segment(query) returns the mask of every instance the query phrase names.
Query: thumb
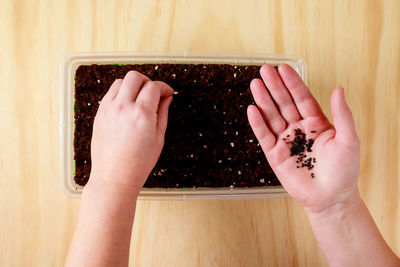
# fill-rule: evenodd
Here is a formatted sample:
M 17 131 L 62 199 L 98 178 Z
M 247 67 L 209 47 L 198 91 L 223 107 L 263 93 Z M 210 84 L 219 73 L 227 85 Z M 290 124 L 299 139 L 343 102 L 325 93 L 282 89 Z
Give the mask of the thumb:
M 337 87 L 333 92 L 331 96 L 331 111 L 333 119 L 334 126 L 336 130 L 336 134 L 335 138 L 344 143 L 348 145 L 352 145 L 358 141 L 358 137 L 356 131 L 352 114 L 350 109 L 345 100 L 344 91 L 343 87 Z
M 164 135 L 165 132 L 167 127 L 168 119 L 168 110 L 173 98 L 172 96 L 167 96 L 169 97 L 162 97 L 160 101 L 157 113 L 158 118 L 157 119 L 157 129 Z

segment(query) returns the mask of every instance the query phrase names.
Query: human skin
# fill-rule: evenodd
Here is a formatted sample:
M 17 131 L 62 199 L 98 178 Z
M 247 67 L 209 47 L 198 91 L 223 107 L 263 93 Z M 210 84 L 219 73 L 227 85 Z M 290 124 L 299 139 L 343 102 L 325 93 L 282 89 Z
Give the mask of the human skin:
M 398 258 L 394 255 L 381 236 L 359 195 L 357 185 L 359 166 L 359 143 L 350 110 L 344 100 L 343 89 L 337 89 L 332 93 L 331 108 L 335 126 L 330 124 L 317 103 L 296 73 L 288 65 L 280 65 L 278 74 L 274 68 L 265 65 L 261 69 L 261 75 L 276 104 L 272 100 L 263 82 L 257 79 L 252 82 L 250 86 L 257 106 L 249 106 L 248 111 L 249 121 L 271 166 L 288 192 L 305 207 L 317 239 L 330 264 L 334 266 L 400 266 Z M 80 213 L 68 256 L 66 262 L 66 266 L 127 266 L 129 261 L 129 249 L 137 197 L 150 172 L 156 163 L 163 147 L 165 131 L 167 126 L 168 108 L 172 100 L 173 91 L 166 83 L 150 81 L 147 77 L 136 72 L 129 72 L 123 80 L 116 80 L 102 100 L 95 120 L 91 146 L 92 167 L 90 180 L 83 190 Z M 316 129 L 313 156 L 318 160 L 314 170 L 315 178 L 311 179 L 308 171 L 296 168 L 295 159 L 290 157 L 288 146 L 282 139 L 288 133 L 292 133 L 294 128 L 300 128 L 307 133 Z
M 322 111 L 319 105 L 298 74 L 287 65 L 283 64 L 276 69 L 268 65 L 261 66 L 260 72 L 262 79 L 254 79 L 250 86 L 256 105 L 250 105 L 247 112 L 250 124 L 262 148 L 271 167 L 284 187 L 291 196 L 303 205 L 308 215 L 313 231 L 330 266 L 400 266 L 399 258 L 394 254 L 382 237 L 360 196 L 357 185 L 360 165 L 360 142 L 357 135 L 351 111 L 345 100 L 343 88 L 339 87 L 334 90 L 331 97 L 331 111 L 333 119 L 333 126 Z M 315 167 L 311 170 L 304 168 L 297 168 L 296 157 L 291 157 L 289 145 L 283 140 L 287 135 L 294 136 L 294 131 L 299 127 L 310 138 L 315 139 L 310 156 L 316 159 Z M 311 178 L 311 172 L 315 174 L 315 178 Z
M 83 189 L 80 212 L 74 235 L 65 266 L 128 266 L 132 226 L 134 219 L 137 197 L 148 176 L 159 158 L 164 142 L 164 137 L 167 125 L 168 109 L 172 99 L 173 89 L 163 82 L 151 81 L 145 76 L 137 72 L 132 71 L 127 74 L 123 80 L 116 80 L 102 100 L 94 122 L 93 135 L 91 145 L 92 168 L 89 182 Z

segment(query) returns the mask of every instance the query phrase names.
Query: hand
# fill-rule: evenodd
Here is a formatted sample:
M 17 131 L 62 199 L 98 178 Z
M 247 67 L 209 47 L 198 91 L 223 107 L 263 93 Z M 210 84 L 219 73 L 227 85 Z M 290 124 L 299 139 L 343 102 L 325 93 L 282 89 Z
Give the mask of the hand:
M 102 100 L 95 118 L 91 146 L 92 168 L 89 184 L 99 179 L 106 182 L 141 189 L 151 171 L 154 167 L 162 150 L 167 123 L 169 106 L 172 100 L 173 89 L 163 82 L 154 81 L 135 71 L 131 71 L 126 74 L 125 78 L 116 80 Z
M 350 201 L 357 192 L 357 181 L 359 173 L 360 155 L 360 144 L 356 132 L 351 112 L 345 101 L 343 88 L 336 88 L 333 92 L 331 98 L 331 109 L 334 125 L 331 125 L 311 93 L 297 73 L 286 64 L 278 66 L 278 70 L 268 65 L 261 66 L 260 73 L 264 83 L 259 79 L 254 79 L 250 86 L 254 99 L 258 107 L 252 105 L 248 107 L 248 118 L 251 126 L 263 150 L 270 165 L 284 187 L 291 196 L 298 201 L 310 212 L 320 212 Z M 290 135 L 289 140 L 294 140 L 294 129 L 300 129 L 306 134 L 306 138 L 312 138 L 314 142 L 312 149 L 308 156 L 316 159 L 315 167 L 310 170 L 306 168 L 298 168 L 297 157 L 291 157 L 290 145 L 283 139 Z M 315 178 L 310 178 L 312 173 Z

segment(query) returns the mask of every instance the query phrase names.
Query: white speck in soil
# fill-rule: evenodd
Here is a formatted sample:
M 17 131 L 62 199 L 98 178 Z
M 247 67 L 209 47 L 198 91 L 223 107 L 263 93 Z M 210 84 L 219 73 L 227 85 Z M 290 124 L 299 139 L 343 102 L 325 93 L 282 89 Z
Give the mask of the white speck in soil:
M 251 139 L 249 141 L 250 143 L 254 143 L 252 142 L 255 140 Z
M 188 69 L 184 69 L 185 73 L 187 70 Z
M 234 69 L 237 69 L 237 66 L 234 66 Z
M 236 131 L 235 134 L 237 137 L 239 135 L 238 131 Z
M 235 72 L 233 76 L 234 76 L 235 79 L 237 76 L 237 74 Z
M 224 135 L 227 135 L 227 131 L 224 131 Z
M 203 145 L 203 146 L 206 150 L 208 148 L 207 145 Z
M 99 83 L 100 85 L 101 82 L 98 78 L 97 83 Z
M 202 137 L 204 135 L 201 133 L 199 133 L 199 136 Z
M 192 158 L 194 157 L 193 153 L 189 156 Z
M 230 145 L 233 149 L 234 146 L 234 143 L 232 142 L 231 141 Z
M 226 158 L 229 160 L 227 161 L 231 161 L 231 158 L 230 157 Z M 230 169 L 231 171 L 231 168 Z
M 174 95 L 177 95 L 179 92 L 178 91 L 174 91 Z
M 223 160 L 218 160 L 218 164 L 219 162 L 221 165 L 222 161 Z
M 194 83 L 196 83 L 196 80 L 193 80 Z
M 91 103 L 86 104 L 89 106 L 91 106 Z
M 159 66 L 157 65 L 153 68 L 156 70 L 158 70 Z
M 84 164 L 88 163 L 86 162 L 88 161 L 84 160 Z
M 176 77 L 176 74 L 172 74 L 172 76 L 175 80 Z
M 263 178 L 261 179 L 260 180 L 261 183 L 265 183 L 265 179 Z
M 216 105 L 214 105 L 213 108 L 215 111 L 217 109 Z
M 238 174 L 241 175 L 241 171 L 239 169 Z

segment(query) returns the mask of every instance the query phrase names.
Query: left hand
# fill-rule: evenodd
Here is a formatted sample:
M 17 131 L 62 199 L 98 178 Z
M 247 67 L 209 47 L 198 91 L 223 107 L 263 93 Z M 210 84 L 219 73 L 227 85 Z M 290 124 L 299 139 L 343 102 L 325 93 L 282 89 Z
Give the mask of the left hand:
M 152 81 L 147 77 L 135 71 L 129 71 L 123 80 L 116 80 L 102 100 L 95 118 L 91 146 L 92 167 L 89 185 L 99 179 L 117 185 L 128 186 L 141 189 L 159 157 L 164 143 L 164 137 L 167 126 L 168 109 L 172 99 L 173 89 L 165 83 L 158 81 Z

